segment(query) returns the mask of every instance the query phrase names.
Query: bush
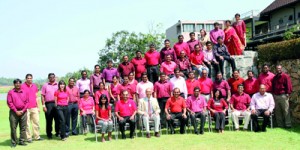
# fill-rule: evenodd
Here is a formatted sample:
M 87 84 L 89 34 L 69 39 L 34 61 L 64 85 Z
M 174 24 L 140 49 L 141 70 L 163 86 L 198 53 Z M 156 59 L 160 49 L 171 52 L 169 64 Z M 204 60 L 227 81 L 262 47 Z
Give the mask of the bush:
M 300 57 L 300 38 L 295 39 L 273 43 L 270 43 L 258 46 L 258 61 L 262 63 L 267 62 L 275 63 L 282 60 L 297 59 L 299 59 Z

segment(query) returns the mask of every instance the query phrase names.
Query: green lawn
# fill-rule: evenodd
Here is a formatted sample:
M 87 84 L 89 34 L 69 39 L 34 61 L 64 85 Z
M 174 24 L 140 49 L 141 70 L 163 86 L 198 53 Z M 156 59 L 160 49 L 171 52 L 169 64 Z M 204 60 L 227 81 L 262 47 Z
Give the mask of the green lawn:
M 53 150 L 67 149 L 71 150 L 78 149 L 101 149 L 104 147 L 107 149 L 145 149 L 145 150 L 164 149 L 168 150 L 171 149 L 175 150 L 180 149 L 191 149 L 195 150 L 204 149 L 271 149 L 291 149 L 295 150 L 300 148 L 299 140 L 300 142 L 300 127 L 295 127 L 294 129 L 288 130 L 276 128 L 277 129 L 268 129 L 268 132 L 264 133 L 244 132 L 235 132 L 226 130 L 224 134 L 212 133 L 206 132 L 203 136 L 190 134 L 184 135 L 167 135 L 163 134 L 160 138 L 151 137 L 151 139 L 148 139 L 140 137 L 134 139 L 120 140 L 113 140 L 112 142 L 100 143 L 95 142 L 93 134 L 74 136 L 69 137 L 66 142 L 55 138 L 53 140 L 37 141 L 25 147 L 17 146 L 17 149 L 55 149 Z M 8 117 L 8 109 L 5 101 L 0 101 L 0 118 L 1 122 L 0 127 L 0 150 L 10 149 L 10 133 Z M 44 114 L 42 111 L 40 114 L 41 131 L 42 137 L 46 138 L 45 135 L 45 123 Z
M 14 87 L 10 86 L 1 86 L 0 89 L 0 93 L 6 93 Z

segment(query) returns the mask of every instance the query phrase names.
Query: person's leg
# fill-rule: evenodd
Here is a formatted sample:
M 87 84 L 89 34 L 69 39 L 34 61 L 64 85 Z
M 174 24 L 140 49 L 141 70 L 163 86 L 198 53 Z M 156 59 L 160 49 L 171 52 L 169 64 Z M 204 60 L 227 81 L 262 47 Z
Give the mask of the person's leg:
M 220 115 L 219 114 L 221 113 L 216 113 L 218 112 L 214 113 L 215 127 L 215 128 L 217 131 L 221 129 L 220 124 Z
M 154 75 L 153 73 L 154 78 L 154 82 L 151 83 L 153 83 L 157 82 L 159 78 L 159 71 L 158 66 L 155 66 L 154 69 Z
M 143 124 L 146 130 L 146 133 L 150 133 L 149 124 L 149 117 L 144 115 L 143 116 Z
M 204 127 L 206 119 L 206 114 L 204 113 L 199 113 L 200 121 L 201 121 L 200 128 L 200 134 L 203 134 L 204 130 Z
M 33 138 L 36 140 L 40 139 L 40 135 L 39 131 L 40 127 L 39 122 L 39 112 L 38 108 L 32 108 L 31 113 L 32 124 L 33 134 Z
M 173 125 L 174 125 L 175 114 L 170 113 L 171 116 L 169 120 L 168 118 L 167 121 L 171 131 L 171 133 L 174 133 L 174 129 Z M 167 128 L 167 130 L 168 130 L 168 129 Z
M 11 142 L 12 146 L 17 144 L 17 135 L 16 130 L 18 123 L 18 118 L 15 112 L 11 110 L 10 109 L 9 115 L 10 127 L 11 133 L 10 131 L 11 135 L 10 133 L 11 137 Z
M 57 106 L 57 108 L 59 119 L 60 123 L 59 121 L 60 127 L 60 135 L 61 139 L 64 139 L 65 138 L 64 133 L 65 135 L 65 121 L 63 109 L 61 106 Z
M 187 118 L 184 118 L 182 115 L 182 113 L 178 113 L 176 116 L 177 120 L 178 118 L 180 122 L 180 133 L 183 134 L 185 133 L 185 130 L 187 122 Z
M 102 130 L 101 133 L 104 134 L 105 134 L 106 130 L 107 132 L 108 125 L 108 121 L 103 121 L 101 122 L 102 126 Z
M 260 114 L 264 117 L 263 118 L 262 131 L 266 131 L 266 128 L 269 123 L 270 119 L 270 115 L 265 115 L 265 113 L 264 115 L 265 111 L 269 111 L 267 110 L 262 110 L 264 111 Z
M 192 70 L 195 71 L 196 74 L 195 75 L 196 80 L 200 74 L 200 73 L 197 67 L 193 65 L 192 66 Z
M 21 116 L 19 118 L 20 123 L 19 121 L 20 125 L 19 124 L 20 129 L 20 136 L 19 141 L 20 143 L 24 143 L 24 142 L 26 138 L 26 132 L 27 118 L 27 112 L 26 112 Z
M 77 135 L 78 134 L 76 129 L 77 125 L 78 113 L 78 104 L 73 104 L 73 107 L 71 112 L 72 114 L 71 113 L 72 125 L 72 133 L 73 135 Z
M 241 114 L 241 111 L 236 110 L 232 112 L 232 121 L 233 119 L 235 129 L 238 130 L 239 128 L 239 119 L 238 119 Z
M 87 116 L 86 115 L 82 115 L 81 118 L 82 125 L 83 129 L 83 133 L 85 134 L 87 129 Z
M 206 62 L 203 63 L 207 66 L 209 72 L 208 73 L 208 77 L 211 78 L 211 77 L 212 67 L 211 69 L 212 65 L 213 64 L 209 64 Z
M 219 68 L 223 76 L 224 74 L 224 60 L 218 60 L 219 64 Z
M 219 72 L 220 68 L 219 70 L 219 65 L 214 62 L 212 62 L 212 66 L 213 66 L 215 72 L 214 76 L 216 76 L 217 72 Z
M 126 138 L 125 133 L 125 127 L 126 121 L 127 121 L 125 117 L 123 117 L 124 119 L 123 120 L 119 120 L 119 126 L 121 134 L 122 134 L 122 138 Z
M 34 118 L 30 117 L 32 116 L 32 109 L 27 109 L 27 118 L 26 133 L 26 139 L 28 142 L 32 141 L 32 137 L 30 129 L 32 120 Z
M 282 95 L 283 101 L 283 115 L 285 126 L 285 127 L 289 127 L 287 128 L 291 127 L 291 118 L 289 108 L 289 98 L 284 94 Z
M 108 134 L 108 140 L 111 141 L 112 139 L 112 134 L 113 126 L 113 122 L 112 121 L 108 121 L 108 126 L 107 130 Z
M 248 127 L 250 120 L 251 112 L 250 111 L 246 111 L 246 110 L 242 112 L 242 114 L 244 117 L 244 125 L 243 129 L 246 130 L 248 129 Z
M 131 120 L 130 120 L 129 116 L 127 120 L 129 122 L 130 128 L 130 138 L 133 138 L 133 135 L 135 131 L 135 126 L 136 124 L 135 119 Z
M 60 129 L 60 121 L 59 120 L 57 107 L 54 106 L 54 102 L 53 104 L 53 113 L 55 124 L 55 130 L 57 137 L 59 135 Z
M 232 58 L 228 56 L 224 56 L 224 60 L 228 61 L 228 64 L 229 62 L 232 68 L 232 72 L 236 69 L 235 60 Z
M 198 125 L 196 121 L 196 114 L 191 115 L 193 114 L 190 115 L 191 123 L 192 124 L 194 128 L 194 132 L 197 133 L 197 127 Z
M 277 126 L 280 127 L 284 127 L 283 120 L 283 101 L 279 95 L 274 95 L 275 106 L 277 107 L 274 108 L 274 112 Z
M 147 68 L 147 74 L 149 81 L 151 81 L 153 83 L 154 83 L 153 80 L 154 81 L 152 68 L 149 66 Z
M 223 113 L 218 114 L 220 115 L 220 119 L 221 123 L 220 122 L 221 128 L 220 126 L 221 130 L 224 130 L 225 126 L 225 114 Z
M 75 104 L 69 103 L 68 108 L 68 112 L 69 112 L 67 117 L 66 118 L 66 134 L 69 135 L 70 135 L 71 127 L 71 120 L 70 122 L 72 113 L 73 105 Z
M 152 117 L 152 118 L 154 121 L 154 132 L 159 132 L 160 118 L 159 114 L 158 116 L 154 114 Z
M 161 112 L 160 111 L 161 125 L 165 125 L 166 123 L 166 115 L 164 109 L 165 111 L 166 98 L 158 98 L 158 101 Z
M 45 112 L 46 124 L 46 129 L 47 137 L 51 139 L 52 137 L 52 126 L 54 115 L 53 116 L 53 111 L 54 103 L 47 103 L 46 106 L 47 111 Z

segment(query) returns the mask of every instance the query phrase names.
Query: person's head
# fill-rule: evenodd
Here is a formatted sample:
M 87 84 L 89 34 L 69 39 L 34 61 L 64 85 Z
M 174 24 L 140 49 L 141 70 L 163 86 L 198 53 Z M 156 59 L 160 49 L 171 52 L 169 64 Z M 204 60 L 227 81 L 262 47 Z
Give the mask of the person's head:
M 179 35 L 178 38 L 178 42 L 181 43 L 182 43 L 184 39 L 183 35 Z
M 196 44 L 194 47 L 195 50 L 198 54 L 200 52 L 201 48 L 199 44 Z
M 194 79 L 195 77 L 193 70 L 192 72 L 191 70 L 188 74 L 189 79 Z
M 123 82 L 125 85 L 129 83 L 129 77 L 127 76 L 123 76 Z
M 201 29 L 200 32 L 200 36 L 203 37 L 207 35 L 206 31 L 204 30 L 206 29 Z
M 281 65 L 277 65 L 276 67 L 276 71 L 278 74 L 282 73 L 282 66 Z
M 180 52 L 180 58 L 185 58 L 186 56 L 186 54 L 184 50 L 183 50 L 181 51 Z
M 212 50 L 212 42 L 208 41 L 206 43 L 207 50 Z
M 173 94 L 175 98 L 178 98 L 180 95 L 180 89 L 178 88 L 174 88 L 173 90 Z
M 233 75 L 234 78 L 237 79 L 240 77 L 239 74 L 239 70 L 234 70 Z
M 202 77 L 207 78 L 208 74 L 208 71 L 205 69 L 203 69 L 202 72 Z
M 72 87 L 73 86 L 75 86 L 75 80 L 72 76 L 70 79 L 69 77 L 68 84 L 68 85 Z
M 100 64 L 99 66 L 98 64 L 94 66 L 94 72 L 96 73 L 100 73 L 101 69 L 100 71 Z
M 103 106 L 105 106 L 106 109 L 108 106 L 108 97 L 104 94 L 102 94 L 99 98 L 99 104 L 100 108 Z
M 86 79 L 87 77 L 87 72 L 88 71 L 85 70 L 81 71 L 81 73 L 82 79 Z
M 252 70 L 248 70 L 247 73 L 248 78 L 251 79 L 252 79 L 254 75 Z
M 129 92 L 127 90 L 123 90 L 122 93 L 122 97 L 124 101 L 127 101 L 129 96 Z
M 17 91 L 18 90 L 21 88 L 22 81 L 20 79 L 16 79 L 13 81 L 14 87 Z
M 171 62 L 172 58 L 170 54 L 168 54 L 165 56 L 166 62 Z
M 244 88 L 243 84 L 239 84 L 238 87 L 238 93 L 241 94 L 243 93 L 244 89 Z
M 221 36 L 220 35 L 217 39 L 218 44 L 222 45 L 223 43 L 223 37 Z
M 155 45 L 154 44 L 151 44 L 149 45 L 150 51 L 155 51 Z
M 163 72 L 161 72 L 160 75 L 160 79 L 161 81 L 165 81 L 166 79 L 166 74 Z
M 200 94 L 200 88 L 198 86 L 194 88 L 193 93 L 195 97 L 198 97 Z
M 136 51 L 136 56 L 137 58 L 141 58 L 142 56 L 142 55 L 141 51 L 137 50 L 139 51 Z
M 170 40 L 168 39 L 167 38 L 164 42 L 165 47 L 168 48 L 170 47 Z
M 147 88 L 145 92 L 147 97 L 150 98 L 151 97 L 153 92 L 151 88 Z
M 130 81 L 134 80 L 134 73 L 132 72 L 130 72 L 128 76 L 128 77 Z
M 191 40 L 195 40 L 195 33 L 193 32 L 192 31 L 189 35 Z
M 32 84 L 33 76 L 32 74 L 26 74 L 25 78 L 26 80 L 27 85 L 28 84 Z
M 219 26 L 221 25 L 217 22 L 214 23 L 214 28 L 217 29 L 221 28 Z
M 180 69 L 178 68 L 177 67 L 174 71 L 176 78 L 179 78 L 180 76 Z
M 236 13 L 235 16 L 236 21 L 240 20 L 240 14 L 238 13 Z
M 263 84 L 262 83 L 259 87 L 259 93 L 262 95 L 264 95 L 266 91 L 266 86 Z
M 123 56 L 123 62 L 127 63 L 129 59 L 127 55 Z
M 102 82 L 100 82 L 99 85 L 100 90 L 104 90 L 105 88 L 105 84 Z
M 114 83 L 118 83 L 119 81 L 119 76 L 114 75 L 112 78 L 112 82 Z
M 55 81 L 55 74 L 53 73 L 49 73 L 48 75 L 48 79 L 50 83 L 56 82 Z
M 84 93 L 83 97 L 85 98 L 88 98 L 90 95 L 90 91 L 88 90 L 84 90 L 83 95 Z
M 263 73 L 268 73 L 269 71 L 269 66 L 266 64 L 264 64 L 262 70 Z
M 225 23 L 226 28 L 227 27 L 231 26 L 231 21 L 230 20 L 226 20 Z
M 60 91 L 64 91 L 65 93 L 66 89 L 66 84 L 62 79 L 60 82 L 59 80 L 58 87 L 59 92 Z
M 113 66 L 113 61 L 112 60 L 108 60 L 107 63 L 108 68 L 114 67 Z
M 222 73 L 220 72 L 219 71 L 216 75 L 216 80 L 217 82 L 221 82 L 223 79 Z
M 221 99 L 222 97 L 221 90 L 220 89 L 216 89 L 213 94 L 213 97 L 217 99 Z
M 148 77 L 146 72 L 141 74 L 143 75 L 140 77 L 142 77 L 142 81 L 145 82 L 149 81 L 148 80 Z

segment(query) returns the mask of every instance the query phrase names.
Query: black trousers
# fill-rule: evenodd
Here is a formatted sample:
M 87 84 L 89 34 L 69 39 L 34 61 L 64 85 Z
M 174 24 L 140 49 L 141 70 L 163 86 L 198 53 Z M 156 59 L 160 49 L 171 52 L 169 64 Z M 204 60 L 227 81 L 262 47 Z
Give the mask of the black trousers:
M 222 75 L 224 74 L 224 63 L 225 59 L 229 64 L 230 62 L 230 64 L 232 68 L 232 72 L 236 69 L 236 65 L 234 59 L 229 56 L 223 56 L 224 59 L 222 60 L 219 59 L 219 57 L 217 57 L 217 61 L 219 62 L 219 65 Z
M 189 72 L 187 68 L 186 70 L 182 70 L 180 71 L 184 74 L 184 78 L 187 79 L 188 78 L 188 74 Z
M 129 123 L 130 127 L 130 137 L 132 137 L 135 130 L 135 123 L 136 123 L 134 118 L 134 120 L 130 120 L 130 116 L 126 116 L 122 118 L 124 118 L 121 122 L 119 119 L 119 124 L 120 130 L 123 136 L 124 134 L 125 136 L 125 127 L 126 123 Z
M 258 109 L 260 110 L 256 110 L 256 114 L 251 114 L 251 118 L 253 122 L 253 127 L 255 132 L 258 132 L 260 129 L 260 127 L 258 123 L 258 116 L 264 117 L 263 118 L 262 131 L 265 131 L 266 130 L 266 126 L 268 125 L 270 120 L 270 116 L 265 115 L 264 112 L 268 110 L 266 109 Z
M 192 125 L 194 126 L 194 130 L 195 132 L 197 131 L 198 123 L 196 120 L 196 118 L 200 118 L 200 126 L 199 130 L 203 132 L 204 131 L 204 127 L 206 118 L 205 114 L 201 112 L 197 112 L 193 115 L 190 115 Z
M 19 123 L 20 132 L 20 136 L 19 141 L 21 143 L 25 141 L 26 137 L 27 118 L 27 112 L 26 112 L 22 115 L 21 116 L 17 116 L 17 115 L 14 111 L 10 110 L 9 115 L 10 126 L 11 134 L 11 144 L 15 145 L 16 143 L 17 145 L 17 127 Z
M 87 124 L 90 124 L 92 128 L 90 131 L 93 131 L 94 129 L 95 123 L 94 125 L 95 120 L 95 116 L 92 114 L 86 114 L 88 115 L 83 115 L 81 116 L 83 129 L 87 129 Z
M 169 126 L 171 130 L 172 133 L 174 130 L 174 121 L 175 119 L 179 119 L 180 123 L 180 132 L 182 135 L 185 131 L 185 128 L 188 120 L 187 118 L 183 118 L 182 115 L 181 111 L 180 113 L 170 113 L 171 117 L 170 120 L 167 120 Z
M 47 112 L 45 112 L 46 124 L 46 133 L 48 138 L 52 138 L 52 128 L 53 118 L 55 122 L 55 131 L 57 136 L 59 133 L 60 125 L 59 123 L 58 112 L 54 102 L 46 102 L 45 105 L 47 109 Z
M 216 75 L 219 71 L 219 65 L 212 61 L 211 64 L 209 64 L 206 62 L 203 63 L 208 67 L 209 71 L 208 74 L 209 78 L 211 78 L 212 70 L 212 66 L 214 68 L 215 72 L 215 77 Z
M 165 126 L 166 124 L 166 115 L 164 109 L 165 111 L 165 107 L 167 100 L 170 98 L 168 97 L 165 97 L 161 98 L 157 98 L 161 112 L 160 111 L 161 125 Z
M 222 112 L 216 112 L 215 114 L 214 112 L 215 127 L 216 130 L 224 130 L 225 126 L 225 114 Z
M 78 110 L 78 104 L 76 103 L 69 103 L 68 108 L 69 113 L 68 114 L 66 120 L 66 134 L 69 135 L 70 133 L 70 132 L 74 135 L 78 134 L 77 133 L 76 127 L 77 127 Z M 72 122 L 72 126 L 71 128 L 71 124 Z
M 60 136 L 62 139 L 66 137 L 66 122 L 68 114 L 68 106 L 57 106 L 58 113 L 60 126 Z
M 159 71 L 158 66 L 147 66 L 147 72 L 148 78 L 150 82 L 154 83 L 158 81 L 159 73 Z

